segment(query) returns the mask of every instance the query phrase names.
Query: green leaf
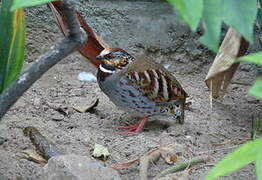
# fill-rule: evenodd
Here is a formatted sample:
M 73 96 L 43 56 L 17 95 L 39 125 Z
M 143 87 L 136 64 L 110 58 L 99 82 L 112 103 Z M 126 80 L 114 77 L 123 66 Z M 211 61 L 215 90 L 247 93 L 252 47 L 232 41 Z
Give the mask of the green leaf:
M 262 180 L 262 152 L 258 154 L 255 165 L 256 165 L 256 172 L 257 180 Z
M 9 0 L 2 0 L 2 4 L 0 12 L 0 27 L 6 27 L 4 28 L 0 28 L 0 85 L 0 93 L 7 87 L 11 84 L 10 83 L 16 79 L 20 73 L 22 66 L 24 58 L 25 40 L 25 28 L 24 13 L 22 9 L 17 10 L 12 12 L 9 10 L 13 2 Z
M 260 53 L 255 53 L 245 56 L 243 56 L 237 59 L 237 61 L 242 61 L 251 63 L 255 64 L 262 65 L 262 52 L 258 52 Z
M 252 43 L 253 43 L 253 28 L 257 13 L 257 0 L 222 0 L 221 3 L 222 3 L 223 11 L 223 19 L 227 25 L 231 26 L 233 28 L 237 31 L 242 35 L 243 35 L 245 39 Z
M 217 163 L 215 167 L 211 169 L 207 176 L 206 175 L 205 180 L 211 180 L 227 174 L 232 172 L 246 165 L 255 161 L 259 153 L 261 154 L 262 144 L 262 139 L 257 139 L 257 140 L 246 143 L 238 148 L 233 152 L 229 154 L 222 160 L 218 163 Z
M 258 98 L 262 99 L 262 77 L 261 77 L 257 78 L 257 79 L 255 83 L 250 89 L 248 93 L 249 94 L 257 97 Z
M 53 1 L 56 1 L 54 0 L 13 0 L 13 4 L 11 8 L 11 12 L 12 11 L 18 8 L 22 8 L 32 6 L 38 5 L 46 3 Z
M 188 24 L 193 31 L 195 31 L 198 26 L 200 19 L 202 15 L 203 7 L 203 0 L 166 0 L 172 5 L 173 5 L 177 12 L 184 22 Z
M 220 0 L 204 0 L 204 4 L 203 15 L 202 20 L 205 31 L 204 35 L 200 38 L 200 41 L 210 49 L 217 53 L 218 50 L 219 42 L 221 26 L 222 21 L 221 12 L 221 5 Z

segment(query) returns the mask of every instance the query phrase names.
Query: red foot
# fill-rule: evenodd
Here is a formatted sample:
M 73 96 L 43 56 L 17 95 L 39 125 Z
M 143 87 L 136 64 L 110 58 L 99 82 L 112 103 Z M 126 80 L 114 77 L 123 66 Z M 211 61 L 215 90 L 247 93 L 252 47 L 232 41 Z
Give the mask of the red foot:
M 124 130 L 124 134 L 137 134 L 141 132 L 142 132 L 144 125 L 148 119 L 149 118 L 140 118 L 140 120 L 141 120 L 139 124 L 131 125 L 127 126 L 123 126 L 115 127 L 118 129 Z
M 141 132 L 142 130 L 143 129 L 139 129 L 139 124 L 135 124 L 137 125 L 122 126 L 115 127 L 118 129 L 124 130 L 124 133 L 127 134 L 137 134 Z

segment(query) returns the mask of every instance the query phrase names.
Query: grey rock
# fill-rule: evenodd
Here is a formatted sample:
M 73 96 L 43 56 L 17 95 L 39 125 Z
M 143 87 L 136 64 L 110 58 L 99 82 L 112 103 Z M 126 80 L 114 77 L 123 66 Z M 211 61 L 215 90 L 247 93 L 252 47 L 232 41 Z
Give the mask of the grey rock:
M 61 121 L 65 118 L 64 117 L 63 115 L 59 113 L 55 113 L 55 114 L 51 116 L 51 119 L 55 121 Z
M 104 167 L 102 163 L 92 160 L 88 157 L 71 154 L 67 155 L 64 155 L 52 157 L 44 167 L 43 169 L 42 176 L 44 180 L 88 180 L 86 179 L 95 180 L 120 180 L 120 176 L 116 170 L 110 168 Z
M 4 144 L 7 140 L 6 138 L 2 137 L 0 137 L 0 145 Z

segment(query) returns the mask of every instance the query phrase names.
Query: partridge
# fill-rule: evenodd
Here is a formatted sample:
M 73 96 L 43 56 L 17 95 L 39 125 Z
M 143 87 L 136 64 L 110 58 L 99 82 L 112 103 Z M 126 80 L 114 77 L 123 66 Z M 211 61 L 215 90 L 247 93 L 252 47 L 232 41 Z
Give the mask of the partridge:
M 115 105 L 139 118 L 140 122 L 139 124 L 119 127 L 121 129 L 126 130 L 127 133 L 133 134 L 141 132 L 147 120 L 153 116 L 171 116 L 182 124 L 184 121 L 184 112 L 187 95 L 180 84 L 173 75 L 169 72 L 161 65 L 145 57 L 141 57 L 135 58 L 125 51 L 121 49 L 108 47 L 96 34 L 88 25 L 78 11 L 76 11 L 76 16 L 81 27 L 88 35 L 88 40 L 78 51 L 89 60 L 94 66 L 98 68 L 97 75 L 98 82 L 101 89 L 110 99 Z M 67 23 L 68 19 L 61 15 L 62 5 L 62 1 L 53 1 L 48 4 L 55 18 L 56 23 L 65 36 L 68 28 Z
M 169 72 L 160 64 L 146 57 L 141 57 L 135 58 L 125 51 L 117 48 L 105 48 L 96 59 L 102 61 L 98 68 L 97 77 L 100 88 L 109 98 L 115 105 L 137 117 L 140 119 L 140 123 L 136 125 L 124 126 L 118 128 L 123 129 L 128 133 L 134 134 L 141 132 L 147 120 L 153 116 L 171 116 L 182 124 L 184 121 L 184 114 L 185 102 L 187 95 L 180 84 L 173 75 Z

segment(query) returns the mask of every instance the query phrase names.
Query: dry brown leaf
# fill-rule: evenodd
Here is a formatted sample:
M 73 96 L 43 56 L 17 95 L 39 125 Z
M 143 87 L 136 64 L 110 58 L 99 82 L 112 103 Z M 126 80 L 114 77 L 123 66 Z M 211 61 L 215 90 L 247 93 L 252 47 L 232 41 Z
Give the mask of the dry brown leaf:
M 72 108 L 77 111 L 81 113 L 89 112 L 93 112 L 95 108 L 95 106 L 96 108 L 99 102 L 99 99 L 97 99 L 92 105 L 84 106 L 73 106 Z
M 205 82 L 208 87 L 211 91 L 212 95 L 212 97 L 217 98 L 221 95 L 223 96 L 223 95 L 240 63 L 234 63 L 234 59 L 240 56 L 244 55 L 247 50 L 248 46 L 248 42 L 237 32 L 234 29 L 230 28 L 227 33 L 220 47 L 218 54 L 217 54 L 213 63 L 209 70 L 209 71 L 206 77 Z
M 68 116 L 70 113 L 69 107 L 65 105 L 54 103 L 44 102 L 45 105 L 54 110 L 65 116 Z
M 119 170 L 125 169 L 134 164 L 138 162 L 139 162 L 140 166 L 140 179 L 145 180 L 147 179 L 147 173 L 149 166 L 149 164 L 156 161 L 161 157 L 169 164 L 173 164 L 177 161 L 177 157 L 176 153 L 181 151 L 183 148 L 178 144 L 168 144 L 170 145 L 159 147 L 161 148 L 156 148 L 149 151 L 139 158 L 122 163 L 115 164 L 108 166 L 111 168 Z
M 45 159 L 34 150 L 32 149 L 25 149 L 27 150 L 23 150 L 23 151 L 16 154 L 16 156 L 18 156 L 20 158 L 26 159 L 30 161 L 32 161 L 39 164 L 43 164 L 47 163 L 47 160 Z
M 169 147 L 165 147 L 161 148 L 160 152 L 161 156 L 165 161 L 166 163 L 170 164 L 174 164 L 177 160 L 178 159 L 176 153 L 177 152 L 173 149 Z

